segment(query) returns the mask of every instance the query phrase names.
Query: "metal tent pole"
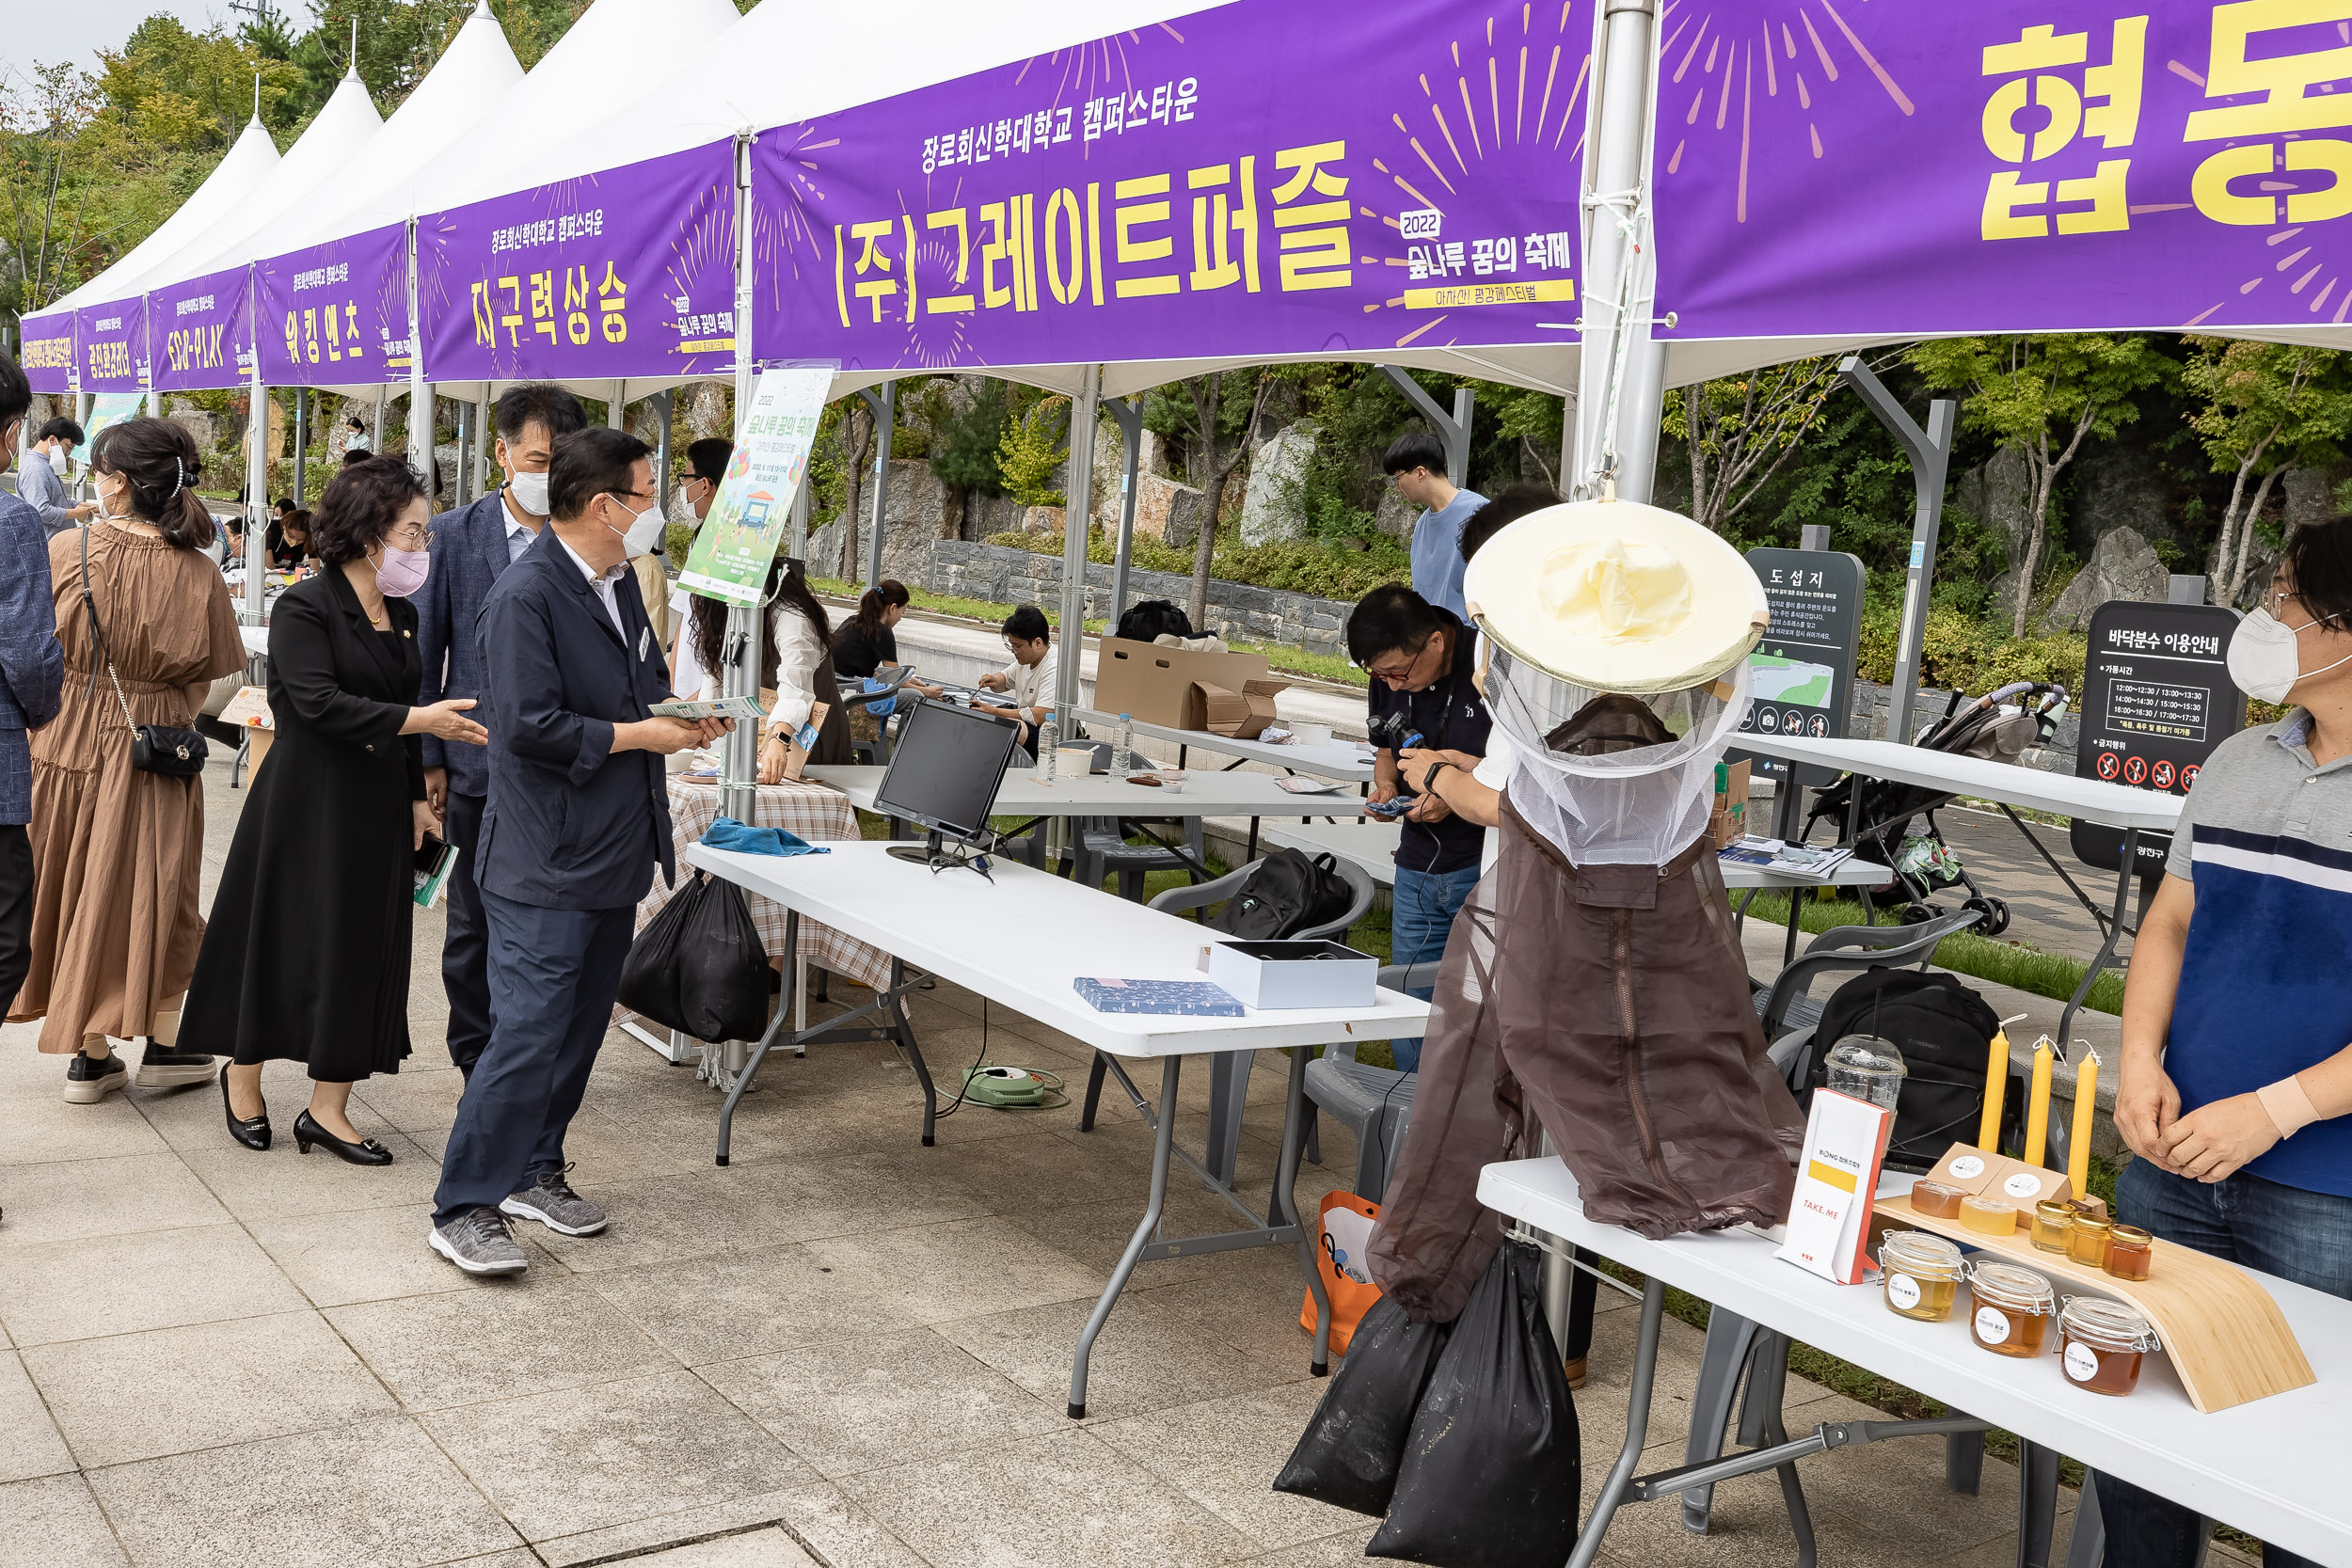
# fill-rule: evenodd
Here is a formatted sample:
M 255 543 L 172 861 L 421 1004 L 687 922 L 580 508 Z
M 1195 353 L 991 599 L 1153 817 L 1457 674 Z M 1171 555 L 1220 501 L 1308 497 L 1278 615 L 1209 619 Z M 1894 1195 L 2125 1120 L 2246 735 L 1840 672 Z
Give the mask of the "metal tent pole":
M 370 451 L 379 454 L 383 453 L 389 400 L 391 393 L 390 388 L 387 386 L 379 388 L 373 414 L 373 428 Z
M 308 388 L 297 388 L 294 394 L 294 435 L 292 446 L 292 475 L 291 495 L 294 506 L 299 511 L 306 505 L 306 496 L 309 393 Z
M 1859 356 L 1850 356 L 1839 363 L 1840 375 L 1905 450 L 1913 469 L 1915 496 L 1915 522 L 1885 739 L 1902 743 L 1910 738 L 1947 471 L 1956 431 L 1958 402 L 1940 398 L 1930 403 L 1928 428 L 1923 432 Z
M 246 488 L 246 602 L 242 616 L 246 625 L 264 625 L 267 498 L 266 487 L 266 392 L 262 381 L 258 345 L 248 389 L 247 470 Z
M 753 272 L 751 247 L 752 135 L 739 134 L 736 143 L 735 237 L 735 294 L 734 440 L 741 442 L 751 405 L 755 366 L 753 355 Z M 740 723 L 721 742 L 723 810 L 739 822 L 755 821 L 757 727 Z M 725 663 L 723 694 L 730 696 L 757 695 L 760 662 L 760 612 L 750 606 L 730 606 L 723 648 Z
M 1381 364 L 1378 368 L 1434 427 L 1446 454 L 1447 480 L 1458 488 L 1467 483 L 1469 451 L 1474 408 L 1474 392 L 1468 387 L 1455 388 L 1454 410 L 1451 416 L 1400 367 Z
M 1136 511 L 1142 429 L 1142 410 L 1139 399 L 1115 398 L 1104 400 L 1103 405 L 1118 422 L 1123 434 L 1123 463 L 1119 527 L 1112 578 L 1111 599 L 1105 621 L 1115 629 L 1128 601 L 1128 580 Z
M 434 506 L 441 504 L 435 461 L 436 409 L 433 390 L 426 380 L 415 223 L 412 218 L 408 226 L 408 298 L 410 321 L 410 399 L 408 450 L 411 467 L 423 477 Z
M 453 508 L 462 508 L 472 500 L 471 436 L 475 423 L 477 404 L 461 401 L 456 404 L 455 440 L 458 453 L 450 505 Z
M 1101 365 L 1084 366 L 1078 397 L 1073 401 L 1069 434 L 1070 457 L 1060 606 L 1060 634 L 1055 699 L 1058 733 L 1064 744 L 1070 741 L 1079 700 L 1086 598 L 1087 548 L 1091 491 L 1093 436 L 1100 406 Z
M 477 497 L 488 494 L 492 488 L 491 439 L 495 419 L 495 405 L 490 384 L 485 381 L 470 451 L 465 457 L 472 474 L 471 493 Z
M 864 586 L 870 589 L 881 581 L 883 557 L 883 534 L 886 524 L 887 494 L 895 414 L 895 382 L 883 382 L 880 388 L 863 390 L 861 394 L 867 404 L 877 422 L 877 440 L 866 562 Z M 851 563 L 844 562 L 845 574 Z
M 804 483 L 796 489 L 789 516 L 789 553 L 796 558 L 805 561 L 807 555 L 812 486 Z
M 668 517 L 673 487 L 671 473 L 674 404 L 674 390 L 665 389 L 657 395 L 658 439 L 656 445 L 655 472 L 658 501 L 665 521 Z
M 1583 199 L 1585 238 L 1576 445 L 1563 488 L 1575 499 L 1591 499 L 1610 488 L 1629 499 L 1647 498 L 1654 469 L 1657 427 L 1662 411 L 1662 366 L 1651 356 L 1649 332 L 1655 250 L 1643 243 L 1647 220 L 1647 150 L 1655 42 L 1656 0 L 1606 0 L 1598 55 L 1602 62 L 1590 115 L 1592 138 Z

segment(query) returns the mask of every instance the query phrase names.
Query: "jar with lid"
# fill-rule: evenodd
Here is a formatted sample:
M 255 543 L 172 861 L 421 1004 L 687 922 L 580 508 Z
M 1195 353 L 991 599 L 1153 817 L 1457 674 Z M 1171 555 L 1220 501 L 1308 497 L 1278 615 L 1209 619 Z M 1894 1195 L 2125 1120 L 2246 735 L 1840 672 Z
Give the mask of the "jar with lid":
M 2031 1243 L 2035 1248 L 2063 1255 L 2069 1252 L 2069 1230 L 2075 1212 L 2069 1203 L 2061 1200 L 2042 1200 L 2036 1205 L 2030 1233 Z
M 1958 1245 L 1940 1236 L 1919 1231 L 1895 1231 L 1884 1237 L 1880 1255 L 1883 1282 L 1883 1299 L 1889 1310 L 1915 1321 L 1938 1322 L 1948 1320 L 1963 1269 Z
M 2062 1367 L 2069 1381 L 2092 1392 L 2117 1397 L 2130 1395 L 2137 1385 L 2145 1354 L 2162 1347 L 2146 1315 L 2127 1304 L 2104 1298 L 2069 1297 L 2059 1316 Z
M 2043 1352 L 2049 1323 L 2056 1310 L 2056 1298 L 2048 1277 L 2032 1269 L 1980 1256 L 1969 1269 L 1967 1277 L 1975 1306 L 1971 1320 L 1972 1336 L 1979 1346 L 1995 1354 L 2019 1358 L 2030 1358 Z
M 2112 1226 L 2105 1271 L 2115 1277 L 2131 1281 L 2144 1281 L 2150 1277 L 2153 1254 L 2152 1236 L 2144 1227 L 2120 1224 Z
M 2070 1222 L 2067 1254 L 2074 1262 L 2094 1269 L 2105 1269 L 2112 1227 L 2109 1220 L 2077 1212 Z

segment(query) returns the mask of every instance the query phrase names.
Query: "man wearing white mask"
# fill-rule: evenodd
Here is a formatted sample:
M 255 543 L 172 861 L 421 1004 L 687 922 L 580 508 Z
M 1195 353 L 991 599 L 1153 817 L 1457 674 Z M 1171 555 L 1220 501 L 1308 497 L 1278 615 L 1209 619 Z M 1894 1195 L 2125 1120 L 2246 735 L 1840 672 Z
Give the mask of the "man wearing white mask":
M 419 613 L 418 642 L 423 668 L 418 705 L 425 707 L 445 699 L 480 698 L 485 683 L 473 630 L 491 586 L 537 537 L 549 517 L 548 473 L 556 442 L 586 425 L 585 412 L 571 392 L 546 383 L 512 387 L 496 401 L 494 456 L 505 478 L 502 488 L 434 519 L 430 575 L 413 601 Z M 428 801 L 443 816 L 445 841 L 457 848 L 461 860 L 447 887 L 448 925 L 441 969 L 449 1006 L 448 1048 L 454 1064 L 469 1074 L 489 1039 L 492 1023 L 486 967 L 486 931 L 473 870 L 489 779 L 487 753 L 484 747 L 426 736 L 423 757 Z
M 494 1031 L 469 1076 L 447 1145 L 429 1245 L 469 1274 L 509 1274 L 528 1265 L 508 1229 L 509 1218 L 532 1219 L 564 1236 L 593 1235 L 606 1227 L 604 1211 L 568 1185 L 564 1140 L 607 1030 L 639 903 L 657 867 L 675 874 L 662 756 L 718 738 L 732 724 L 653 717 L 650 706 L 671 696 L 660 652 L 630 578 L 628 562 L 658 547 L 664 528 L 646 445 L 617 428 L 585 428 L 557 442 L 551 471 L 549 525 L 486 596 L 478 626 L 490 781 L 474 872 L 485 913 Z
M 55 418 L 43 424 L 32 447 L 32 458 L 19 473 L 19 496 L 39 512 L 46 535 L 53 537 L 98 514 L 97 503 L 71 504 L 63 482 L 63 470 L 73 450 L 85 442 L 84 429 L 69 418 Z

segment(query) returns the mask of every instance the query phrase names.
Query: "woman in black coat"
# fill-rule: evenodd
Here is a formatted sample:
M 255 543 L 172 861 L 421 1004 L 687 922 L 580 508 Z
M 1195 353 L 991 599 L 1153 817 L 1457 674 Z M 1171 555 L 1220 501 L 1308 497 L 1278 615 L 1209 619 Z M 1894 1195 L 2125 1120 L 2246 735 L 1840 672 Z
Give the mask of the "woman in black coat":
M 389 1164 L 390 1152 L 352 1127 L 346 1113 L 351 1084 L 376 1072 L 394 1072 L 410 1051 L 406 1020 L 416 850 L 440 825 L 425 800 L 420 736 L 483 742 L 486 732 L 464 714 L 470 699 L 414 707 L 421 669 L 414 637 L 418 614 L 405 597 L 421 586 L 428 563 L 430 504 L 418 479 L 399 459 L 371 458 L 346 466 L 328 485 L 313 520 L 312 545 L 327 569 L 290 588 L 272 610 L 269 697 L 275 729 L 272 749 L 255 774 L 231 844 L 183 1015 L 181 1047 L 230 1056 L 221 1084 L 230 1134 L 246 1148 L 265 1149 L 271 1141 L 260 1069 L 267 1059 L 304 1061 L 314 1085 L 310 1105 L 294 1126 L 302 1151 L 319 1144 L 356 1164 Z

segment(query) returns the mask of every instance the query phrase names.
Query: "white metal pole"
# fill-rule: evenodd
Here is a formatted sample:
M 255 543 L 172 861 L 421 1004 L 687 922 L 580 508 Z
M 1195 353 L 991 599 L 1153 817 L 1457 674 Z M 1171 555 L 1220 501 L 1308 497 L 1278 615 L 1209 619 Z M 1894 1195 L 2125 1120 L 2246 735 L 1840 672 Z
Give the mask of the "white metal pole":
M 264 575 L 267 507 L 266 431 L 266 393 L 261 374 L 258 341 L 248 388 L 248 461 L 246 492 L 246 557 L 245 623 L 257 626 L 264 624 L 265 589 Z
M 1584 269 L 1575 449 L 1563 487 L 1577 499 L 1597 497 L 1610 487 L 1629 499 L 1649 494 L 1663 381 L 1648 352 L 1655 248 L 1643 242 L 1647 223 L 1647 134 L 1655 41 L 1655 0 L 1606 0 L 1597 49 L 1602 63 L 1588 123 L 1593 128 L 1584 191 Z
M 1084 367 L 1079 393 L 1073 404 L 1069 434 L 1069 463 L 1057 688 L 1055 695 L 1058 733 L 1065 744 L 1071 740 L 1079 702 L 1094 436 L 1099 406 L 1102 366 Z
M 436 469 L 435 450 L 436 413 L 434 393 L 426 379 L 415 220 L 408 223 L 407 250 L 411 370 L 408 449 L 411 466 L 422 477 L 431 494 L 432 504 L 437 509 L 440 503 Z
M 755 369 L 752 321 L 754 300 L 751 241 L 751 148 L 755 137 L 739 133 L 736 145 L 735 236 L 735 301 L 734 439 L 741 441 L 752 401 Z M 740 724 L 722 743 L 723 810 L 739 821 L 749 823 L 756 818 L 757 726 Z M 757 695 L 760 665 L 761 611 L 737 605 L 728 610 L 723 691 L 727 696 Z
M 865 588 L 875 588 L 882 578 L 893 435 L 895 427 L 895 380 L 882 383 L 872 404 L 878 428 Z

